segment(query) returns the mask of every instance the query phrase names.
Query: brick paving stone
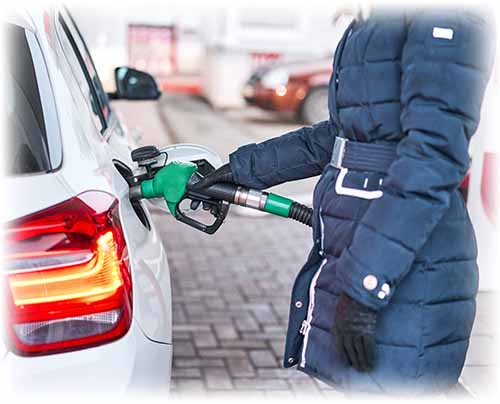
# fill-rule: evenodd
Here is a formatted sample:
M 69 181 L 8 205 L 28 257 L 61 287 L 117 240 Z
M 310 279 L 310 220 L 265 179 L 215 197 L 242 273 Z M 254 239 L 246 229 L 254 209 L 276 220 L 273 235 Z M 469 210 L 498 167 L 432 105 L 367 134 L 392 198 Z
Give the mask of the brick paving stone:
M 253 377 L 255 374 L 255 370 L 251 362 L 246 358 L 229 358 L 226 360 L 230 373 L 234 377 Z
M 218 291 L 202 290 L 194 290 L 190 291 L 185 291 L 184 294 L 186 296 L 195 298 L 204 297 L 218 297 L 219 295 Z
M 281 325 L 275 324 L 277 325 L 264 325 L 263 327 L 264 333 L 276 334 L 278 333 L 285 334 L 287 329 L 286 325 L 282 324 Z
M 177 341 L 182 340 L 187 341 L 185 340 L 189 341 L 193 338 L 192 337 L 191 333 L 187 332 L 185 332 L 173 331 L 173 339 Z
M 250 311 L 252 312 L 258 310 L 264 310 L 268 307 L 268 303 L 262 298 L 258 298 L 255 302 L 248 302 L 232 304 L 231 307 L 232 309 Z
M 235 326 L 232 324 L 216 324 L 218 325 L 214 325 L 215 335 L 216 333 L 217 338 L 221 340 L 221 339 L 225 340 L 229 339 L 231 340 L 239 338 L 238 332 L 236 330 Z
M 200 357 L 221 358 L 226 358 L 245 357 L 246 355 L 245 351 L 240 349 L 199 349 L 198 353 Z
M 227 308 L 227 304 L 223 299 L 217 298 L 206 298 L 205 300 L 204 298 L 204 303 L 208 309 L 223 309 Z
M 225 300 L 229 303 L 236 303 L 243 302 L 245 301 L 244 297 L 241 292 L 237 291 L 234 290 L 237 289 L 233 286 L 232 288 L 231 286 L 229 291 L 223 291 L 222 293 L 224 297 Z
M 196 282 L 192 280 L 180 280 L 178 286 L 183 289 L 187 290 L 189 289 L 196 290 L 199 286 L 200 285 Z
M 203 317 L 197 317 L 192 319 L 191 321 L 195 321 L 199 324 L 207 325 L 211 325 L 220 324 L 220 325 L 227 324 L 233 324 L 233 320 L 230 317 L 226 316 L 218 316 L 211 314 L 209 316 Z
M 186 323 L 188 320 L 187 316 L 182 307 L 183 306 L 178 306 L 172 309 L 172 319 L 173 323 L 177 324 Z
M 197 316 L 206 316 L 207 314 L 207 308 L 205 305 L 199 304 L 192 304 L 190 305 L 186 305 L 185 310 L 187 315 L 192 317 Z
M 196 324 L 191 323 L 189 324 L 173 324 L 173 331 L 176 332 L 187 332 L 192 331 L 190 332 L 206 331 L 210 331 L 211 329 L 209 325 L 200 324 L 196 323 Z
M 218 346 L 218 342 L 217 341 L 214 334 L 211 332 L 194 332 L 193 335 L 194 341 L 194 345 L 198 348 L 214 348 Z
M 205 368 L 204 370 L 207 388 L 215 390 L 229 390 L 233 389 L 233 385 L 229 374 L 227 370 L 224 368 L 215 367 L 217 368 Z
M 275 325 L 279 323 L 279 319 L 278 318 L 272 309 L 268 304 L 264 307 L 259 309 L 252 310 L 255 317 L 260 324 L 264 324 L 268 325 L 270 324 Z
M 172 386 L 171 386 L 174 391 L 183 391 L 187 393 L 192 394 L 201 391 L 205 391 L 205 384 L 203 380 L 191 379 L 173 379 L 172 382 Z
M 207 367 L 226 366 L 223 360 L 218 358 L 212 359 L 214 358 L 195 358 L 191 359 L 181 358 L 174 358 L 173 363 L 173 368 L 195 367 L 199 368 L 203 367 Z
M 241 335 L 243 339 L 247 339 L 266 340 L 283 340 L 286 336 L 282 333 L 266 333 L 268 334 L 253 332 L 241 332 L 243 333 Z
M 238 330 L 241 331 L 257 331 L 259 330 L 259 326 L 257 322 L 254 318 L 250 317 L 247 317 L 243 318 L 236 318 L 235 320 L 235 324 Z
M 308 377 L 306 378 L 296 378 L 290 381 L 290 385 L 293 390 L 297 392 L 307 392 L 314 391 L 318 392 L 317 384 L 315 382 L 312 378 Z M 295 373 L 299 373 L 301 372 L 297 372 Z
M 276 367 L 277 363 L 276 359 L 272 353 L 268 350 L 253 350 L 248 353 L 252 361 L 257 368 L 264 367 Z
M 277 356 L 281 356 L 284 354 L 285 346 L 285 339 L 283 338 L 284 339 L 270 341 L 270 345 L 272 349 L 274 354 Z
M 295 369 L 288 369 L 276 367 L 274 368 L 261 368 L 257 369 L 257 376 L 260 378 L 272 378 L 291 379 L 295 380 L 300 379 L 314 380 L 308 375 L 303 372 L 299 371 Z
M 242 308 L 236 308 L 232 305 L 225 309 L 213 309 L 209 312 L 210 317 L 217 317 L 224 318 L 228 317 L 230 318 L 241 319 L 250 318 L 250 320 L 254 320 L 251 313 L 247 310 Z
M 263 292 L 262 288 L 256 283 L 258 282 L 249 281 L 247 280 L 242 288 L 242 292 L 245 296 L 249 297 L 262 296 Z
M 200 380 L 202 376 L 201 369 L 199 368 L 177 368 L 177 367 L 172 369 L 172 378 L 176 379 L 183 378 L 181 379 L 188 378 L 200 378 Z
M 236 340 L 221 340 L 220 343 L 221 347 L 226 348 L 243 348 L 247 349 L 264 348 L 268 348 L 268 345 L 266 341 L 262 340 L 242 339 Z
M 196 355 L 195 349 L 192 342 L 190 341 L 184 341 L 180 340 L 182 341 L 176 341 L 173 348 L 174 354 L 175 356 L 180 357 L 195 357 Z
M 172 299 L 174 304 L 185 303 L 189 303 L 187 304 L 193 303 L 197 303 L 200 301 L 200 297 L 196 296 L 190 296 L 183 294 L 181 295 L 180 293 L 182 289 L 180 288 L 176 288 L 173 284 L 173 289 L 177 290 L 177 294 L 174 294 Z M 183 290 L 182 293 L 186 293 Z
M 237 389 L 260 390 L 291 390 L 288 384 L 285 380 L 279 379 L 267 379 L 245 378 L 240 379 L 234 379 L 234 384 Z

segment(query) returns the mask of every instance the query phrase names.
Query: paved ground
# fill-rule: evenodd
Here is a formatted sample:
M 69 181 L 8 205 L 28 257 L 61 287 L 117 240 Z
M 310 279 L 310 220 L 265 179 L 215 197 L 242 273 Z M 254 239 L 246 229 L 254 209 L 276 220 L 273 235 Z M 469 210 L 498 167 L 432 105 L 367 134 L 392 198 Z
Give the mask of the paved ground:
M 295 274 L 306 257 L 309 243 L 309 235 L 307 229 L 296 223 L 286 223 L 278 218 L 254 218 L 232 215 L 224 225 L 224 230 L 210 237 L 171 220 L 160 229 L 167 246 L 174 293 L 174 361 L 173 366 L 174 390 L 176 394 L 199 392 L 252 391 L 261 394 L 271 393 L 290 394 L 298 390 L 321 394 L 327 387 L 296 371 L 281 369 L 285 333 L 288 315 L 289 294 Z M 176 237 L 169 237 L 174 232 Z
M 209 237 L 163 215 L 155 215 L 168 252 L 173 290 L 174 339 L 173 394 L 180 397 L 194 395 L 249 394 L 285 396 L 304 394 L 329 397 L 337 394 L 325 385 L 295 370 L 284 370 L 281 366 L 288 313 L 289 295 L 294 278 L 306 256 L 310 242 L 308 229 L 296 223 L 273 217 L 250 217 L 240 208 L 230 213 L 226 222 L 217 234 Z M 273 115 L 253 109 L 238 111 L 215 112 L 201 100 L 188 97 L 163 97 L 159 105 L 145 103 L 117 104 L 132 128 L 139 126 L 146 129 L 139 143 L 167 144 L 173 142 L 187 142 L 200 143 L 213 148 L 226 160 L 229 153 L 241 144 L 257 141 L 291 130 L 299 125 L 292 121 L 278 122 Z M 496 339 L 494 323 L 495 294 L 481 293 L 478 300 L 478 311 L 466 367 L 462 375 L 464 383 L 471 391 L 480 396 L 493 392 L 496 374 L 494 348 Z M 278 190 L 286 195 L 302 198 L 311 193 L 315 179 L 282 186 Z

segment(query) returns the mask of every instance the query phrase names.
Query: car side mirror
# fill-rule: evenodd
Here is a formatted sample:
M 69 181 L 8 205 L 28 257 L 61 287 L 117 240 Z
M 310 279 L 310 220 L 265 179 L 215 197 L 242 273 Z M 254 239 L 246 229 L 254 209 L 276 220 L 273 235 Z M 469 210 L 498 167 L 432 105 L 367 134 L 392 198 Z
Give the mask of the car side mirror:
M 124 66 L 115 68 L 115 74 L 116 92 L 109 95 L 111 99 L 134 100 L 155 100 L 159 98 L 161 94 L 155 79 L 148 73 Z

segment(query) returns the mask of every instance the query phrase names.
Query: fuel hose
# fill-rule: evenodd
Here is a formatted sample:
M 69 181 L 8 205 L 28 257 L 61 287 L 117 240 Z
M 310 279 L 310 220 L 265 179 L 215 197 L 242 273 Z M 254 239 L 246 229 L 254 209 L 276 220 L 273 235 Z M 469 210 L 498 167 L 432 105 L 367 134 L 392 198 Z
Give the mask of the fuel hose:
M 217 183 L 206 188 L 193 190 L 191 184 L 188 184 L 188 193 L 195 197 L 198 194 L 206 195 L 216 199 L 223 200 L 233 204 L 258 210 L 275 215 L 292 219 L 311 227 L 312 225 L 312 217 L 313 209 L 290 199 L 273 193 L 252 189 L 239 185 L 228 183 Z

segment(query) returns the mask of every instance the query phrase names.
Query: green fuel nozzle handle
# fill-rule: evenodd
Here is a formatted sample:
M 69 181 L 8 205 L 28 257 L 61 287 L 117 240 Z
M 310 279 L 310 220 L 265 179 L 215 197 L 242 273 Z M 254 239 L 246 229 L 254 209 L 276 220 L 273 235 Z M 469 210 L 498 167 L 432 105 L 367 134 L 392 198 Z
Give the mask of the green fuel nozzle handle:
M 133 193 L 136 195 L 140 193 L 140 197 L 147 199 L 162 197 L 166 200 L 170 213 L 176 218 L 176 205 L 182 200 L 185 195 L 188 181 L 197 170 L 197 165 L 193 163 L 176 161 L 173 161 L 158 171 L 155 175 L 153 179 L 145 180 L 139 185 L 140 189 L 136 188 L 131 191 L 131 198 Z

